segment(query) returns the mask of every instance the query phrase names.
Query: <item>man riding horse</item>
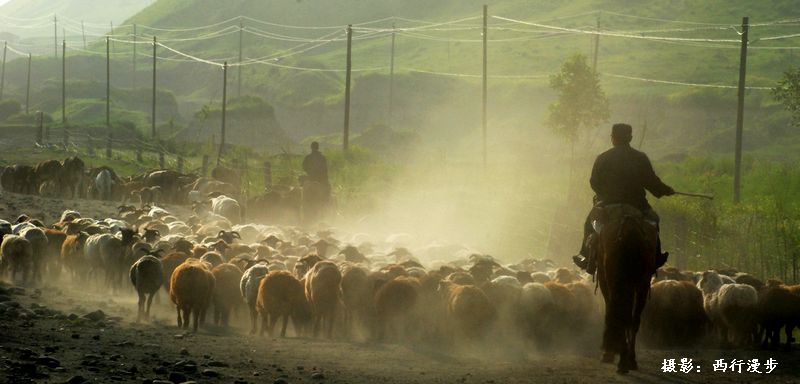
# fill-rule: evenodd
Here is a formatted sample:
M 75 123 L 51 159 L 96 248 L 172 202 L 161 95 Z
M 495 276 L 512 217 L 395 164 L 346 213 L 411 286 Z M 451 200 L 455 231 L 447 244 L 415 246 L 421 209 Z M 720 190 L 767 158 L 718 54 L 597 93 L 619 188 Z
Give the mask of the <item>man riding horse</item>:
M 611 136 L 613 147 L 598 156 L 594 164 L 590 180 L 591 187 L 596 192 L 595 205 L 600 206 L 615 204 L 627 204 L 640 210 L 644 216 L 645 220 L 652 222 L 658 227 L 659 217 L 647 202 L 645 190 L 649 191 L 656 197 L 669 196 L 675 193 L 673 188 L 663 183 L 655 173 L 647 155 L 630 147 L 632 128 L 629 124 L 619 123 L 613 125 Z M 589 273 L 594 274 L 596 267 L 596 261 L 590 248 L 595 238 L 591 217 L 587 217 L 584 226 L 584 240 L 578 255 L 573 256 L 574 263 Z M 656 268 L 661 266 L 667 261 L 668 253 L 661 253 L 661 239 L 657 239 Z

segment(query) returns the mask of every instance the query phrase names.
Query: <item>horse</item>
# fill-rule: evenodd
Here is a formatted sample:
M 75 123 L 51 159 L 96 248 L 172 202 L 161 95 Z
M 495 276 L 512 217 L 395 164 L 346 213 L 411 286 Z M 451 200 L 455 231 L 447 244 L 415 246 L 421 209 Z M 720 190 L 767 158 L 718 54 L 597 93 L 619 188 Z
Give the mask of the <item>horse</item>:
M 605 303 L 605 322 L 602 345 L 604 363 L 613 363 L 616 355 L 620 356 L 616 372 L 622 374 L 638 369 L 635 352 L 636 336 L 640 325 L 641 317 L 649 293 L 651 276 L 655 273 L 657 234 L 656 224 L 646 221 L 642 212 L 633 206 L 622 204 L 613 204 L 593 210 L 593 218 L 603 224 L 597 239 L 597 278 Z

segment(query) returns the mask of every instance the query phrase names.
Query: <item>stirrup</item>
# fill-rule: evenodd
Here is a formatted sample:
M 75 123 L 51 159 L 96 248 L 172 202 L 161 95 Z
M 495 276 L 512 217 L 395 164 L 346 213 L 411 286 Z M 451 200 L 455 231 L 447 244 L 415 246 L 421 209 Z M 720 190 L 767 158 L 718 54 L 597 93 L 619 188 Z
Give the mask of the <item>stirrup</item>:
M 586 270 L 588 266 L 589 262 L 588 258 L 584 257 L 583 255 L 577 254 L 572 257 L 574 264 L 583 270 Z
M 666 262 L 669 256 L 669 252 L 664 252 L 656 256 L 656 269 L 657 269 L 663 266 Z

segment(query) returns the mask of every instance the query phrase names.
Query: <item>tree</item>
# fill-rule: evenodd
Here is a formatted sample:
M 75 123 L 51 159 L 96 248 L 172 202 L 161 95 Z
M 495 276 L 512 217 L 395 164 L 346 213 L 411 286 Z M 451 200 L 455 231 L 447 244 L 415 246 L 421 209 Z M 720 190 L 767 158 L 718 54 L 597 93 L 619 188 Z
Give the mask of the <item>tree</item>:
M 550 87 L 558 93 L 558 99 L 549 106 L 549 114 L 546 124 L 559 134 L 567 138 L 574 150 L 575 143 L 579 141 L 584 131 L 597 127 L 601 123 L 608 121 L 610 115 L 608 100 L 600 85 L 598 76 L 587 64 L 585 55 L 577 54 L 568 59 L 562 64 L 560 72 L 550 77 Z
M 784 77 L 779 81 L 777 86 L 771 90 L 776 99 L 780 101 L 784 104 L 785 109 L 789 111 L 792 115 L 793 123 L 796 126 L 800 126 L 800 68 L 797 68 L 788 70 L 784 73 Z

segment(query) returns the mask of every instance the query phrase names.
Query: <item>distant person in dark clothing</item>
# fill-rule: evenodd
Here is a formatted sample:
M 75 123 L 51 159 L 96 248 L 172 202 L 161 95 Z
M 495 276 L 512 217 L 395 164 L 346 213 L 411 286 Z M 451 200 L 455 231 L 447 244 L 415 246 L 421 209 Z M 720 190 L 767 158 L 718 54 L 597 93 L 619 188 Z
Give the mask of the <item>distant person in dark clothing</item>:
M 319 143 L 315 141 L 311 143 L 311 153 L 304 158 L 303 165 L 303 169 L 307 175 L 307 181 L 315 181 L 327 185 L 328 183 L 328 171 L 326 158 L 319 150 Z
M 632 138 L 632 127 L 627 124 L 614 124 L 612 128 L 612 148 L 598 156 L 594 164 L 590 180 L 591 186 L 595 193 L 595 204 L 602 206 L 613 204 L 625 204 L 630 205 L 642 211 L 646 220 L 655 223 L 658 228 L 659 218 L 646 199 L 646 190 L 658 198 L 675 194 L 673 188 L 663 183 L 655 173 L 647 155 L 630 147 L 630 142 Z M 596 267 L 595 262 L 590 254 L 588 237 L 594 231 L 588 217 L 584 226 L 584 240 L 579 254 L 573 257 L 575 264 L 593 274 Z M 661 253 L 661 243 L 659 238 L 657 248 L 657 267 L 663 266 L 669 253 Z

